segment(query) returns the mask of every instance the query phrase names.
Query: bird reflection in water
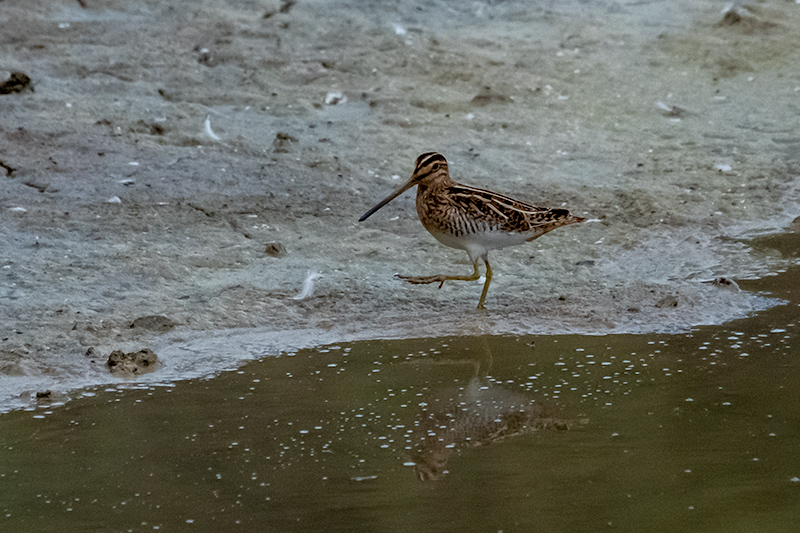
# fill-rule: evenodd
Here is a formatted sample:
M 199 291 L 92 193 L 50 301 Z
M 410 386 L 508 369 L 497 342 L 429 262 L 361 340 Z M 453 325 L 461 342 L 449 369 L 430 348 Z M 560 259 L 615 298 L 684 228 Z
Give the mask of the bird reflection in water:
M 440 391 L 436 398 L 427 398 L 419 417 L 414 441 L 415 445 L 411 457 L 420 480 L 427 482 L 435 481 L 445 476 L 450 455 L 456 449 L 486 445 L 514 436 L 544 429 L 557 430 L 568 430 L 571 422 L 558 417 L 555 409 L 534 401 L 529 397 L 517 392 L 508 390 L 486 379 L 475 376 L 469 382 L 466 387 L 444 391 Z M 476 374 L 480 373 L 480 364 L 476 364 Z M 485 350 L 490 350 L 484 340 Z

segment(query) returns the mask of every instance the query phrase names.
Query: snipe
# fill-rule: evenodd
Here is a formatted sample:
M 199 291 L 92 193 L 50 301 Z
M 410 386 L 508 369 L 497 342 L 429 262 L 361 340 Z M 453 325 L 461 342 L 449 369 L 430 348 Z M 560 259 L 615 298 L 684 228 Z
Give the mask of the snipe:
M 417 186 L 416 209 L 421 222 L 428 232 L 445 246 L 466 250 L 475 270 L 469 275 L 397 276 L 410 283 L 417 284 L 441 283 L 450 280 L 474 281 L 479 279 L 478 259 L 482 259 L 486 266 L 485 281 L 478 305 L 478 309 L 483 309 L 486 296 L 492 277 L 492 271 L 488 259 L 488 251 L 523 244 L 559 227 L 582 222 L 586 219 L 572 215 L 566 209 L 539 207 L 490 191 L 458 184 L 450 178 L 446 158 L 437 152 L 427 152 L 417 157 L 414 171 L 408 182 L 403 185 L 363 215 L 358 221 L 363 221 L 389 202 L 413 186 Z

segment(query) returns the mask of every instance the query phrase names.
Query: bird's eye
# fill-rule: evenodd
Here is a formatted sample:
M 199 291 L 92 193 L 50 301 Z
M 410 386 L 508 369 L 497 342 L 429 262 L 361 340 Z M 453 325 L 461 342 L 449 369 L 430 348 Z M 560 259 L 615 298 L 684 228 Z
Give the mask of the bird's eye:
M 434 163 L 432 167 L 432 168 L 434 171 L 439 169 L 440 166 L 439 163 Z

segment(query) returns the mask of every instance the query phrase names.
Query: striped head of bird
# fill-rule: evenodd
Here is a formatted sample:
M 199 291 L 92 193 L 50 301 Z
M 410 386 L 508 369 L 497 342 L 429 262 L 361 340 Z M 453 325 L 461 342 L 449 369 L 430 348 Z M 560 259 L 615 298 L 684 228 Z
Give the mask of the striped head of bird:
M 416 185 L 425 188 L 435 185 L 448 185 L 452 183 L 448 169 L 448 164 L 444 156 L 435 152 L 427 152 L 422 154 L 416 159 L 414 172 L 408 181 L 364 214 L 358 221 L 362 222 L 388 203 Z

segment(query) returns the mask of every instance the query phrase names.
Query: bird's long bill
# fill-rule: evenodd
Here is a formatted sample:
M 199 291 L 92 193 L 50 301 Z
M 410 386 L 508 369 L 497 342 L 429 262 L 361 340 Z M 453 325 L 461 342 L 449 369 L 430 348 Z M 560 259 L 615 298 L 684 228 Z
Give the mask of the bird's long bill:
M 365 220 L 385 205 L 403 193 L 414 185 L 413 178 L 410 180 L 395 191 L 364 214 L 359 220 L 359 222 L 363 222 Z

